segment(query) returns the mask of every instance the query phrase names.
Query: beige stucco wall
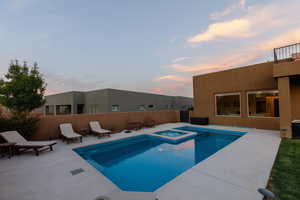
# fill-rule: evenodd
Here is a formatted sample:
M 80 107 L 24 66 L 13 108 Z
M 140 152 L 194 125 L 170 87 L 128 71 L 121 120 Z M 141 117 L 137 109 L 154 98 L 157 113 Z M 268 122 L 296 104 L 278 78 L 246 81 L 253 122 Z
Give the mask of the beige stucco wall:
M 289 76 L 300 75 L 300 60 L 296 60 L 298 61 L 285 62 L 274 64 L 273 72 L 273 76 L 276 77 L 282 77 Z
M 210 124 L 217 124 L 235 126 L 240 126 L 267 129 L 279 129 L 279 118 L 260 118 L 248 117 L 247 108 L 247 100 L 246 91 L 277 89 L 277 82 L 275 78 L 273 78 L 273 61 L 265 63 L 218 72 L 201 75 L 193 77 L 194 107 L 193 116 L 204 117 L 209 117 Z M 241 93 L 241 117 L 233 117 L 215 116 L 215 94 L 220 93 L 232 93 L 237 92 Z
M 280 129 L 281 137 L 286 137 L 290 138 L 292 134 L 291 133 L 291 123 L 292 119 L 291 108 L 291 98 L 290 85 L 290 81 L 289 77 L 281 77 L 279 78 L 278 79 L 279 96 L 280 100 L 279 102 L 280 108 Z
M 71 123 L 75 131 L 79 131 L 80 129 L 84 129 L 88 128 L 88 123 L 91 121 L 99 121 L 103 128 L 111 130 L 121 130 L 126 129 L 128 121 L 143 121 L 146 119 L 150 119 L 154 120 L 156 124 L 179 122 L 179 111 L 165 111 L 135 112 L 119 112 L 113 113 L 91 114 L 69 115 L 45 116 L 43 116 L 40 121 L 38 130 L 33 139 L 38 140 L 46 140 L 52 138 L 58 138 L 59 134 L 60 134 L 59 129 L 59 124 L 66 123 Z
M 291 98 L 292 116 L 292 120 L 300 120 L 300 76 L 298 77 L 294 77 L 290 78 L 290 86 Z M 300 66 L 299 67 L 300 69 Z

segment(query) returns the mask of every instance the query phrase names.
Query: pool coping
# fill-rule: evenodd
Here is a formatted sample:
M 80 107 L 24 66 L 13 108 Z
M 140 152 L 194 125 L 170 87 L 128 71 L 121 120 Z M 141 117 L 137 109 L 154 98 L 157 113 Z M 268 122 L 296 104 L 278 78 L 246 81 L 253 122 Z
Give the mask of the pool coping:
M 162 135 L 157 134 L 153 133 L 147 133 L 144 135 L 147 135 L 159 138 L 164 139 L 166 140 L 174 143 L 182 141 L 182 140 L 190 138 L 197 135 L 197 133 L 188 131 L 175 130 L 178 132 L 186 133 L 185 134 L 180 136 L 174 137 L 173 137 Z M 168 130 L 163 130 L 161 131 L 166 131 L 171 129 L 166 129 Z M 176 131 L 173 129 L 172 129 L 172 130 Z

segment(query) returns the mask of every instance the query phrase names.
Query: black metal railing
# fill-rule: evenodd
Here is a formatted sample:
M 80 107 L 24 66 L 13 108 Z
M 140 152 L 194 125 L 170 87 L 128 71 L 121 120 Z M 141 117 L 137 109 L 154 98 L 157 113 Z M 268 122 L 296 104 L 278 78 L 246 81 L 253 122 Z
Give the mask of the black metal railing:
M 295 56 L 296 57 L 300 55 L 297 54 L 300 54 L 300 43 L 296 43 L 296 44 L 289 45 L 277 48 L 274 48 L 274 60 L 275 62 L 293 60 Z

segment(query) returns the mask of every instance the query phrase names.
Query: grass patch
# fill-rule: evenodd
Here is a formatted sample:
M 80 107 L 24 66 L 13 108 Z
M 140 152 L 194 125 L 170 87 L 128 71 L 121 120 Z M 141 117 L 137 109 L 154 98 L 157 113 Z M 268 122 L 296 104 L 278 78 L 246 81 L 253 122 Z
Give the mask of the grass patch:
M 275 163 L 272 170 L 271 175 L 269 182 L 268 187 L 276 195 L 277 199 L 286 200 L 300 200 L 300 140 L 282 139 Z

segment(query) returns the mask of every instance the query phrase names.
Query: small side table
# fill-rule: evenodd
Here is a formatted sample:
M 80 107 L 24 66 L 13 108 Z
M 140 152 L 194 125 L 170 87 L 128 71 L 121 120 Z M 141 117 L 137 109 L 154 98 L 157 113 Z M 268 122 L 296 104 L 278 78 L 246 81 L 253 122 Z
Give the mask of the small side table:
M 79 132 L 82 136 L 86 136 L 90 133 L 90 129 L 88 128 L 83 128 L 79 130 Z
M 138 130 L 142 128 L 142 125 L 143 123 L 139 121 L 132 121 L 128 122 L 128 127 L 126 127 L 130 130 Z
M 1 155 L 2 153 L 1 157 L 4 157 L 5 155 L 5 149 L 9 150 L 8 151 L 8 158 L 10 158 L 14 155 L 15 151 L 15 147 L 16 143 L 2 143 L 4 144 L 0 144 Z

